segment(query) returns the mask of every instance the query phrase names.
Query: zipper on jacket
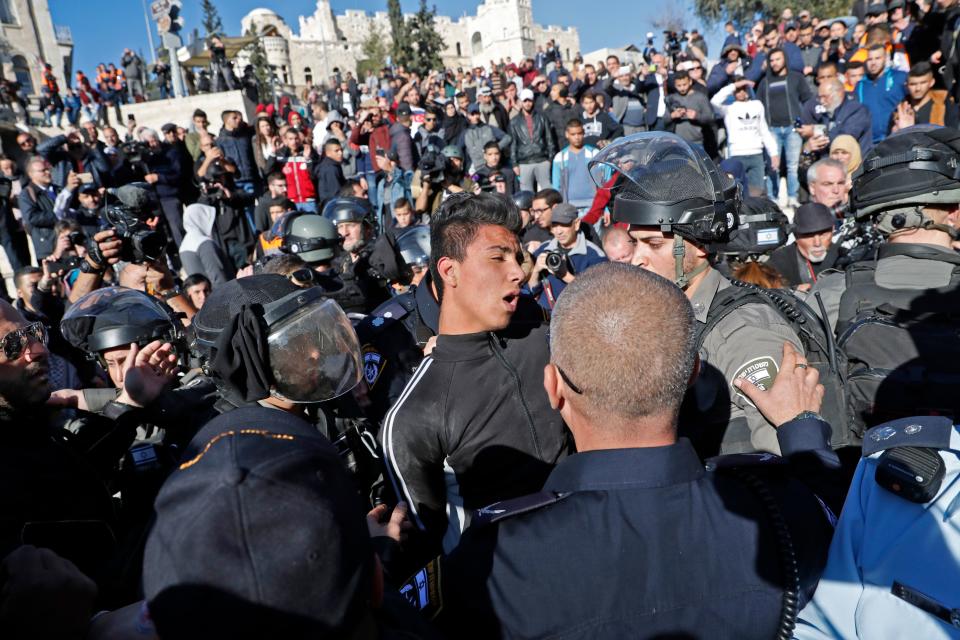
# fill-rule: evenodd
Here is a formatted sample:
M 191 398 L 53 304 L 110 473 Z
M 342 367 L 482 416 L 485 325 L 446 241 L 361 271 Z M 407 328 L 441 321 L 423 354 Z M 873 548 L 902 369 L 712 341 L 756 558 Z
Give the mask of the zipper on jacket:
M 524 398 L 521 380 L 518 371 L 506 358 L 501 347 L 497 343 L 498 338 L 495 334 L 491 332 L 489 338 L 493 352 L 502 365 L 507 369 L 515 381 L 521 405 L 523 409 L 539 459 L 544 462 L 544 457 L 535 428 L 535 424 L 528 406 Z

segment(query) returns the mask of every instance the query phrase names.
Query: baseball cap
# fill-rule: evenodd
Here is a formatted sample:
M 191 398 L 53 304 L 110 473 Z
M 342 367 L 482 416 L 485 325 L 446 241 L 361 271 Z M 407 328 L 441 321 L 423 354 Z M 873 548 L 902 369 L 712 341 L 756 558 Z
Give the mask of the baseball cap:
M 887 7 L 888 11 L 892 11 L 893 9 L 900 8 L 905 8 L 906 5 L 905 0 L 888 0 Z
M 406 102 L 401 102 L 398 106 L 396 111 L 396 115 L 401 117 L 410 116 L 412 112 L 410 105 Z
M 535 99 L 534 94 L 532 90 L 528 88 L 521 90 L 520 97 L 521 101 L 525 101 L 529 100 L 532 101 Z
M 478 113 L 480 112 L 480 108 L 478 103 L 476 102 L 472 102 L 474 103 L 470 103 L 467 109 L 467 113 Z
M 811 202 L 803 205 L 796 210 L 794 221 L 794 234 L 802 234 L 822 232 L 834 228 L 835 217 L 825 205 Z
M 565 202 L 557 205 L 553 208 L 551 215 L 551 223 L 566 225 L 573 223 L 579 216 L 578 209 L 571 204 Z
M 792 21 L 788 22 L 784 25 L 784 31 L 789 31 L 796 30 L 800 27 L 799 26 L 796 22 Z
M 866 15 L 871 16 L 877 16 L 887 11 L 886 5 L 882 2 L 873 2 L 867 6 Z
M 167 479 L 154 504 L 155 520 L 146 542 L 143 566 L 143 587 L 151 617 L 161 636 L 181 638 L 235 637 L 348 637 L 363 617 L 371 591 L 374 558 L 364 516 L 354 485 L 334 446 L 306 421 L 286 412 L 258 406 L 235 409 L 210 421 L 188 445 L 179 468 Z

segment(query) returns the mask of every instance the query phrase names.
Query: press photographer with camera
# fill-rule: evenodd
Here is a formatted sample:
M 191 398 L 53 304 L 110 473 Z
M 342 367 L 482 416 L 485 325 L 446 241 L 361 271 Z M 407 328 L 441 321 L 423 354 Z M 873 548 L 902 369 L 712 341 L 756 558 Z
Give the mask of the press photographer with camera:
M 463 192 L 476 193 L 477 187 L 473 180 L 465 174 L 463 151 L 458 146 L 448 145 L 441 152 L 434 148 L 429 149 L 421 159 L 413 180 L 413 187 L 419 186 L 419 193 L 414 189 L 416 212 L 434 214 L 439 208 L 441 203 L 453 194 Z
M 77 174 L 82 184 L 94 184 L 99 187 L 107 185 L 105 180 L 110 174 L 110 168 L 106 158 L 95 139 L 87 144 L 79 131 L 73 130 L 64 135 L 55 136 L 41 143 L 37 148 L 37 153 L 50 162 L 52 171 L 52 182 L 61 188 L 67 188 L 70 174 Z
M 187 321 L 197 312 L 178 285 L 165 260 L 166 237 L 147 224 L 156 220 L 159 210 L 156 194 L 142 183 L 129 185 L 107 192 L 111 200 L 104 209 L 103 219 L 111 228 L 98 232 L 87 242 L 87 252 L 79 268 L 80 272 L 70 292 L 69 299 L 73 304 L 84 295 L 100 288 L 107 273 L 113 278 L 115 266 L 122 261 L 123 265 L 117 276 L 124 285 L 144 291 L 165 301 L 174 311 L 185 314 Z
M 574 281 L 577 276 L 593 265 L 608 261 L 602 249 L 586 239 L 580 228 L 581 223 L 577 208 L 569 203 L 563 202 L 554 207 L 551 216 L 550 231 L 554 239 L 540 246 L 534 253 L 534 266 L 527 283 L 532 294 L 536 295 L 541 306 L 547 309 L 552 309 L 566 285 Z
M 253 201 L 253 197 L 236 186 L 234 179 L 236 167 L 229 159 L 217 159 L 211 163 L 201 181 L 201 196 L 198 203 L 211 206 L 217 210 L 216 221 L 217 233 L 232 263 L 234 269 L 241 269 L 249 263 L 249 257 L 255 248 L 256 240 L 251 229 L 246 220 L 245 210 Z
M 72 173 L 67 182 L 68 189 L 63 190 L 52 182 L 52 168 L 49 162 L 41 156 L 36 156 L 28 163 L 28 174 L 30 181 L 21 191 L 19 198 L 19 205 L 25 227 L 29 228 L 34 250 L 37 260 L 42 260 L 53 252 L 56 242 L 54 227 L 58 220 L 64 216 L 72 198 L 72 190 L 80 186 L 80 178 Z
M 180 153 L 175 147 L 161 140 L 157 132 L 145 127 L 140 134 L 141 140 L 146 146 L 142 153 L 142 158 L 145 169 L 144 180 L 151 185 L 157 194 L 170 239 L 176 246 L 183 241 L 184 232 L 182 216 L 182 202 L 180 188 L 182 173 Z

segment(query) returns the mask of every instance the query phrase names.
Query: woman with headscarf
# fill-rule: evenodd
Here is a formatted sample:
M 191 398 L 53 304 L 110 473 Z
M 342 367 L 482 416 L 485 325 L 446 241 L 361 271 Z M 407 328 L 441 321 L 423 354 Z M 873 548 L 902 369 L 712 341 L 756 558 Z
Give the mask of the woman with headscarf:
M 183 268 L 187 275 L 201 274 L 206 276 L 215 288 L 232 279 L 235 274 L 231 262 L 216 236 L 217 232 L 215 227 L 217 210 L 211 206 L 195 203 L 186 208 L 183 219 L 185 235 L 178 249 Z
M 462 134 L 466 128 L 468 123 L 466 119 L 457 109 L 455 101 L 452 100 L 446 103 L 445 108 L 444 117 L 442 123 L 442 135 L 446 145 L 455 145 L 459 146 Z
M 856 139 L 852 135 L 843 134 L 836 137 L 830 145 L 830 157 L 842 163 L 846 168 L 848 179 L 852 178 L 853 173 L 858 169 L 862 161 L 861 149 Z

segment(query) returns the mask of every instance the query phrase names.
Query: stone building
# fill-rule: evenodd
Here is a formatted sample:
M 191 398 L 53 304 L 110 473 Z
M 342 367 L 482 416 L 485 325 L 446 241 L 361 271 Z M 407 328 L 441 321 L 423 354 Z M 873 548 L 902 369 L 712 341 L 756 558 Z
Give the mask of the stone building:
M 73 44 L 70 28 L 54 25 L 47 0 L 0 0 L 0 61 L 3 77 L 17 80 L 25 87 L 27 95 L 39 93 L 42 82 L 41 77 L 42 63 L 47 62 L 52 65 L 62 90 L 67 84 L 65 80 L 71 73 Z
M 358 62 L 363 59 L 363 43 L 371 33 L 378 33 L 388 43 L 392 40 L 387 12 L 368 13 L 350 9 L 341 15 L 334 15 L 328 0 L 318 0 L 314 15 L 298 17 L 298 32 L 294 33 L 282 17 L 270 9 L 254 9 L 242 19 L 242 33 L 252 31 L 262 34 L 268 61 L 276 70 L 278 80 L 286 86 L 301 87 L 329 79 L 335 69 L 355 71 Z M 456 20 L 446 16 L 436 16 L 436 26 L 446 45 L 441 57 L 448 68 L 481 66 L 510 57 L 515 62 L 535 55 L 538 46 L 552 39 L 557 43 L 565 60 L 570 62 L 579 52 L 579 34 L 574 27 L 542 26 L 533 22 L 531 0 L 483 0 L 474 16 L 463 16 Z

